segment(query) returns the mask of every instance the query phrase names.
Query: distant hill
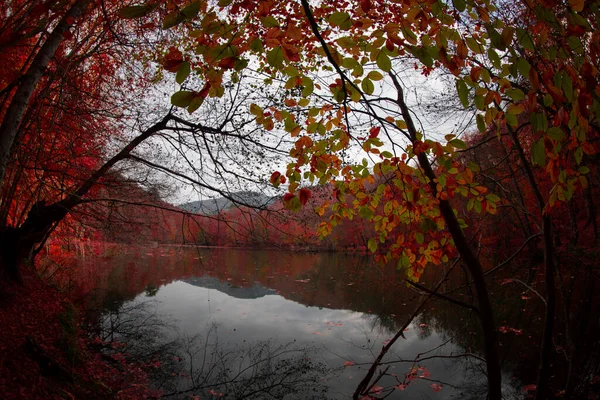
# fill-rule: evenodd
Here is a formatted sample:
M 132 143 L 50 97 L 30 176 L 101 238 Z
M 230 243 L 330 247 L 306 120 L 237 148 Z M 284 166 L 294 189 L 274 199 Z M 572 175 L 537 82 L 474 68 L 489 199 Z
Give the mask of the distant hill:
M 223 282 L 219 278 L 207 276 L 200 277 L 194 277 L 181 280 L 192 285 L 211 289 L 215 289 L 232 297 L 243 299 L 254 299 L 270 295 L 277 294 L 275 290 L 267 288 L 255 282 L 251 287 L 236 287 L 227 282 Z
M 213 199 L 196 201 L 182 204 L 177 207 L 196 214 L 211 215 L 216 214 L 234 207 L 235 203 L 228 199 L 223 197 Z M 230 197 L 234 199 L 239 203 L 261 208 L 266 207 L 275 201 L 277 199 L 258 192 L 246 191 L 241 191 L 239 192 L 231 193 Z

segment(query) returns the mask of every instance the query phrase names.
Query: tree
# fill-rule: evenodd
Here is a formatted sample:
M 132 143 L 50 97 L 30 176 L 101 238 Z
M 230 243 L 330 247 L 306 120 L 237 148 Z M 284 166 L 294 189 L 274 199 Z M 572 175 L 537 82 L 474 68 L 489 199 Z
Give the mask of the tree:
M 32 1 L 22 3 L 15 1 L 3 9 L 3 54 L 13 68 L 2 80 L 2 180 L 0 274 L 3 282 L 9 278 L 20 280 L 20 268 L 74 208 L 93 202 L 99 204 L 132 203 L 129 199 L 104 197 L 103 187 L 121 184 L 115 177 L 124 176 L 148 187 L 162 174 L 194 186 L 198 191 L 216 189 L 221 195 L 229 196 L 227 186 L 216 184 L 220 180 L 238 187 L 248 182 L 260 185 L 248 159 L 268 151 L 277 157 L 282 140 L 274 135 L 267 137 L 251 126 L 240 110 L 246 99 L 256 97 L 248 91 L 246 79 L 239 79 L 219 92 L 228 99 L 208 99 L 192 119 L 157 101 L 156 97 L 146 101 L 143 97 L 152 81 L 144 75 L 152 71 L 153 65 L 146 61 L 164 39 L 156 29 L 157 17 L 149 16 L 139 22 L 120 18 L 121 7 L 118 2 L 88 1 L 54 4 Z M 179 158 L 159 157 L 165 147 L 179 154 Z M 263 162 L 266 167 L 273 156 L 266 154 Z M 170 62 L 168 53 L 161 56 L 164 63 Z M 148 31 L 156 32 L 149 41 Z
M 550 353 L 555 313 L 555 265 L 551 215 L 560 205 L 588 187 L 589 166 L 584 165 L 597 154 L 599 101 L 598 82 L 598 2 L 557 2 L 524 1 L 515 5 L 485 1 L 415 1 L 391 2 L 367 1 L 311 4 L 304 0 L 292 3 L 282 2 L 220 1 L 217 6 L 201 1 L 173 11 L 164 20 L 164 27 L 173 27 L 199 45 L 192 51 L 180 57 L 186 76 L 189 68 L 204 80 L 202 89 L 174 93 L 172 102 L 193 112 L 192 99 L 220 91 L 222 77 L 250 62 L 266 75 L 266 85 L 283 84 L 286 91 L 280 106 L 266 108 L 254 103 L 250 110 L 267 131 L 278 125 L 297 140 L 285 176 L 290 183 L 284 202 L 292 210 L 304 204 L 306 195 L 299 186 L 303 179 L 323 183 L 332 182 L 336 187 L 336 199 L 330 220 L 322 225 L 321 234 L 329 233 L 341 220 L 359 215 L 372 221 L 378 234 L 369 241 L 369 248 L 382 260 L 396 259 L 416 281 L 427 264 L 439 264 L 458 251 L 471 274 L 477 291 L 479 314 L 484 332 L 489 384 L 489 398 L 500 399 L 500 370 L 496 347 L 495 328 L 482 266 L 464 234 L 465 225 L 453 208 L 458 194 L 467 199 L 471 212 L 495 214 L 502 199 L 478 182 L 480 167 L 461 163 L 460 156 L 467 144 L 451 133 L 443 140 L 419 128 L 407 102 L 395 59 L 408 57 L 425 76 L 442 70 L 455 76 L 455 98 L 476 113 L 477 126 L 482 133 L 491 128 L 507 134 L 536 201 L 537 220 L 541 222 L 546 288 L 546 325 L 541 348 L 537 398 L 548 398 Z M 374 160 L 356 164 L 342 158 L 355 142 Z M 196 25 L 185 22 L 192 7 L 201 14 Z M 536 175 L 549 177 L 550 186 L 542 187 Z M 421 228 L 412 232 L 399 227 L 408 222 Z M 271 177 L 275 186 L 284 182 L 279 171 Z M 372 191 L 376 176 L 386 179 Z M 125 12 L 132 17 L 135 9 L 131 7 Z M 380 90 L 373 82 L 384 80 Z M 347 196 L 357 199 L 348 205 Z

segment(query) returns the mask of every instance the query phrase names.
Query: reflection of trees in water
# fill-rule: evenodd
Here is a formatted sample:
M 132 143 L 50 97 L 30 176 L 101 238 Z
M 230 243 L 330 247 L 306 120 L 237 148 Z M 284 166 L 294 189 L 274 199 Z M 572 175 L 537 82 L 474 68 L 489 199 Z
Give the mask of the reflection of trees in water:
M 108 355 L 127 354 L 130 361 L 161 367 L 149 368 L 149 374 L 154 388 L 161 390 L 165 398 L 182 398 L 215 396 L 231 399 L 261 399 L 265 398 L 282 399 L 325 399 L 327 388 L 324 380 L 329 372 L 324 364 L 311 360 L 309 354 L 314 350 L 293 343 L 279 344 L 271 340 L 239 344 L 222 343 L 219 339 L 218 325 L 213 323 L 204 333 L 191 336 L 179 333 L 167 316 L 157 314 L 154 299 L 145 301 L 124 303 L 118 310 L 105 313 L 98 328 L 98 334 L 105 344 L 104 352 Z
M 165 392 L 164 397 L 187 397 L 191 395 L 222 394 L 224 398 L 239 399 L 288 398 L 311 399 L 323 399 L 327 389 L 322 380 L 328 371 L 323 364 L 312 361 L 309 356 L 310 349 L 304 348 L 293 343 L 277 344 L 270 340 L 238 345 L 227 345 L 219 342 L 218 325 L 212 324 L 205 334 L 180 338 L 179 350 L 183 351 L 181 374 L 186 375 L 187 379 L 180 381 L 173 393 Z

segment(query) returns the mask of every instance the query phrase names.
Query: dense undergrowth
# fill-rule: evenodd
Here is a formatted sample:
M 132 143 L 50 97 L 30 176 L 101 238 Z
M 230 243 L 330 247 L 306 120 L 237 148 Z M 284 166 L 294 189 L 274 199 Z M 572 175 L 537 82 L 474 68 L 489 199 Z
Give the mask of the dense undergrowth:
M 2 399 L 123 399 L 156 398 L 159 394 L 149 389 L 147 376 L 144 366 L 129 362 L 125 354 L 111 353 L 110 357 L 103 355 L 98 340 L 91 337 L 80 327 L 80 317 L 77 309 L 64 294 L 43 282 L 33 271 L 23 269 L 24 286 L 12 285 L 1 287 L 0 298 L 0 390 Z

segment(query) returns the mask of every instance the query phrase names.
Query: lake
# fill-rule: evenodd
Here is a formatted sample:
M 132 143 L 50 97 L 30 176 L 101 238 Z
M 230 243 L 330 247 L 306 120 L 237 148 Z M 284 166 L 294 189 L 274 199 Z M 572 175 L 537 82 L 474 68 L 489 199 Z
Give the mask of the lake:
M 349 399 L 383 346 L 408 322 L 422 296 L 404 283 L 404 277 L 393 268 L 374 264 L 368 256 L 337 253 L 303 253 L 182 247 L 142 248 L 108 245 L 93 251 L 81 251 L 68 262 L 63 260 L 61 275 L 67 276 L 72 296 L 89 310 L 89 323 L 107 346 L 154 366 L 152 375 L 153 383 L 168 398 L 226 398 Z M 371 389 L 371 393 L 393 399 L 418 399 L 485 398 L 486 384 L 481 357 L 478 322 L 469 311 L 433 299 L 408 326 L 384 358 L 379 379 Z M 524 398 L 522 378 L 528 378 L 518 358 L 506 356 L 503 364 L 506 398 Z M 501 337 L 503 348 L 517 347 L 522 335 L 515 331 Z M 436 280 L 434 271 L 425 280 L 431 285 Z M 76 267 L 76 274 L 68 274 L 68 266 Z

